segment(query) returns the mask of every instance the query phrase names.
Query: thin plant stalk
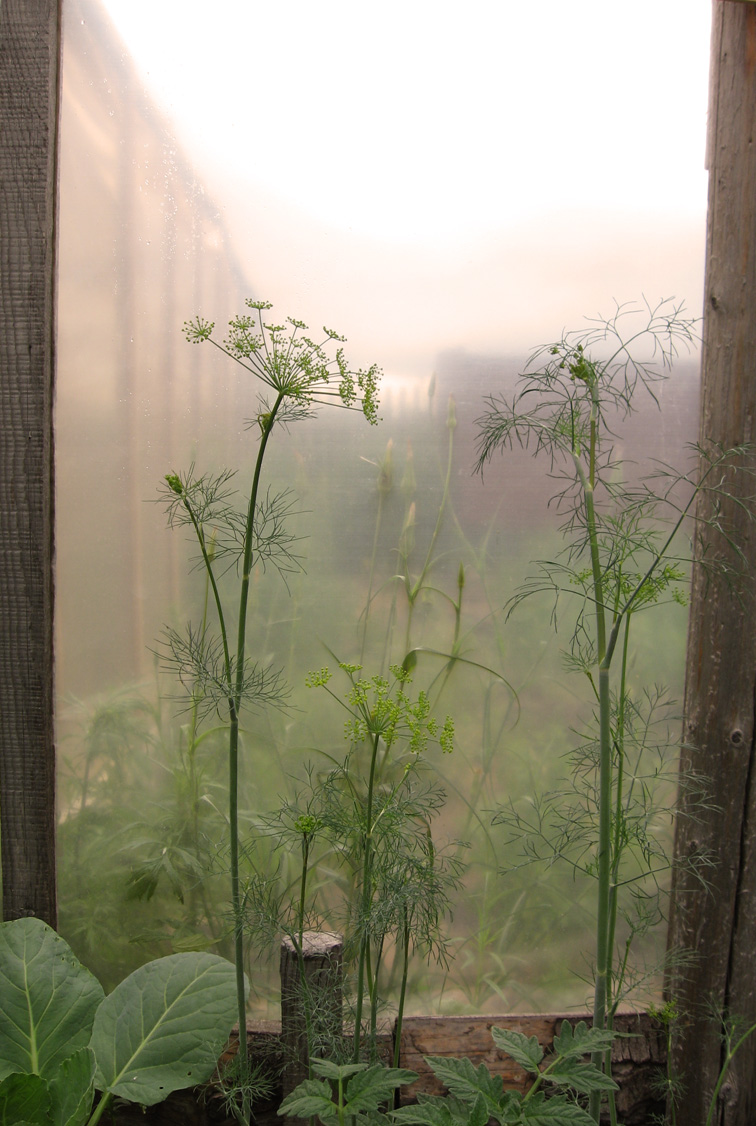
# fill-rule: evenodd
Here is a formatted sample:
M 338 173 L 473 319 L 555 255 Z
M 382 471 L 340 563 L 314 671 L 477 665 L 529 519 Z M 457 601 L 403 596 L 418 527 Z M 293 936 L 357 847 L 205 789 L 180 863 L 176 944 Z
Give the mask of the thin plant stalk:
M 262 396 L 256 421 L 261 434 L 241 537 L 239 596 L 234 663 L 231 657 L 229 633 L 203 526 L 204 519 L 225 523 L 230 543 L 239 544 L 239 523 L 233 510 L 223 504 L 222 488 L 230 474 L 221 475 L 216 481 L 183 479 L 172 473 L 167 476 L 170 522 L 181 523 L 181 508 L 187 513 L 201 550 L 204 567 L 213 592 L 222 644 L 222 669 L 212 655 L 206 658 L 204 626 L 197 653 L 190 631 L 188 656 L 179 648 L 176 659 L 180 672 L 201 659 L 201 674 L 215 690 L 217 705 L 224 699 L 229 715 L 228 771 L 229 777 L 228 815 L 231 899 L 238 1020 L 241 1106 L 233 1105 L 234 1115 L 247 1122 L 251 1113 L 246 1028 L 246 984 L 244 972 L 244 919 L 246 904 L 240 880 L 239 790 L 239 759 L 240 713 L 248 691 L 246 641 L 250 578 L 256 560 L 255 547 L 265 530 L 257 527 L 262 469 L 268 443 L 277 418 L 284 422 L 311 415 L 313 405 L 327 401 L 350 410 L 358 403 L 369 422 L 377 423 L 377 386 L 380 373 L 375 365 L 367 371 L 350 372 L 340 347 L 331 359 L 321 345 L 300 334 L 307 326 L 290 318 L 291 332 L 284 325 L 264 325 L 262 315 L 270 303 L 249 300 L 247 306 L 256 311 L 256 317 L 244 315 L 229 322 L 229 335 L 223 346 L 212 339 L 214 324 L 199 317 L 185 325 L 186 338 L 194 344 L 209 341 L 274 392 L 271 406 Z M 329 329 L 324 329 L 327 342 L 344 340 Z M 335 389 L 329 382 L 338 372 L 339 386 Z M 196 512 L 191 501 L 196 492 L 200 506 Z M 275 531 L 266 543 L 269 548 L 275 545 Z M 274 690 L 267 699 L 276 702 Z
M 598 873 L 596 946 L 593 1023 L 601 1031 L 606 1027 L 607 996 L 611 957 L 609 945 L 609 927 L 611 880 L 612 760 L 611 727 L 610 664 L 607 660 L 606 633 L 606 609 L 604 604 L 603 577 L 597 532 L 594 499 L 597 404 L 597 391 L 592 387 L 589 468 L 587 477 L 578 455 L 573 453 L 576 469 L 582 485 L 585 507 L 585 518 L 590 554 L 596 622 L 599 710 L 599 788 Z M 588 1112 L 599 1122 L 601 1095 L 600 1091 L 591 1093 Z M 595 1052 L 592 1061 L 594 1066 L 602 1067 L 602 1052 Z
M 369 941 L 368 921 L 372 891 L 372 846 L 373 824 L 373 800 L 379 737 L 376 732 L 372 739 L 371 759 L 367 790 L 363 852 L 361 909 L 361 930 L 359 948 L 353 1054 L 353 1063 L 359 1062 L 363 1001 L 363 995 L 366 984 L 366 972 L 369 972 Z
M 714 1120 L 717 1101 L 722 1087 L 729 1071 L 730 1066 L 736 1054 L 746 1041 L 756 1030 L 756 1023 L 754 1023 L 732 1044 L 732 1034 L 727 1031 L 725 1042 L 725 1058 L 713 1092 L 708 1110 L 705 1126 L 710 1126 Z
M 243 908 L 240 882 L 238 813 L 239 809 L 239 764 L 238 759 L 239 737 L 239 716 L 243 691 L 246 650 L 246 631 L 248 598 L 253 559 L 253 538 L 255 517 L 264 455 L 276 416 L 284 397 L 280 391 L 269 413 L 260 416 L 261 438 L 256 461 L 246 520 L 239 604 L 234 692 L 229 697 L 229 810 L 231 889 L 239 1028 L 239 1052 L 243 1069 L 247 1058 L 246 1013 L 246 997 L 244 963 Z
M 397 1016 L 395 1022 L 393 1067 L 399 1067 L 403 1018 L 405 1008 L 408 978 L 410 945 L 410 923 L 406 907 L 403 912 L 404 920 L 402 931 L 402 973 Z

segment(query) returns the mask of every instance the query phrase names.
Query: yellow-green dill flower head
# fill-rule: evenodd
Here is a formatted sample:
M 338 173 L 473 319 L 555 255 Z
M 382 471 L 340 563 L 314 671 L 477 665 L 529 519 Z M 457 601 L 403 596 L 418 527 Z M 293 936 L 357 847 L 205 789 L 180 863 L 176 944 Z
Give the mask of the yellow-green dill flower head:
M 350 368 L 340 346 L 333 355 L 328 346 L 346 339 L 325 326 L 322 339 L 316 340 L 307 335 L 308 325 L 291 317 L 281 324 L 265 320 L 264 315 L 272 307 L 269 302 L 247 299 L 246 304 L 250 311 L 229 320 L 226 339 L 221 344 L 213 339 L 214 323 L 199 317 L 183 325 L 187 341 L 195 344 L 209 341 L 237 362 L 273 391 L 286 407 L 279 417 L 284 421 L 311 413 L 316 406 L 330 404 L 350 409 L 360 409 L 371 425 L 378 422 L 378 387 L 382 373 L 377 365 L 355 371 Z M 264 408 L 255 418 L 264 433 L 272 420 Z

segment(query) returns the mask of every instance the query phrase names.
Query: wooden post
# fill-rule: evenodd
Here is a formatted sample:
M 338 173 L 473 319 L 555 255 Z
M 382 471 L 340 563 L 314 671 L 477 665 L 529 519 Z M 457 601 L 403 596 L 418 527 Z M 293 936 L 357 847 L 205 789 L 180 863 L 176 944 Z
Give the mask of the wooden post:
M 304 984 L 300 970 L 300 964 L 293 940 L 288 937 L 283 940 L 281 948 L 281 1039 L 284 1061 L 282 1084 L 284 1098 L 308 1076 L 309 1057 L 307 1019 L 316 1054 L 318 1043 L 323 1045 L 323 1055 L 332 1055 L 332 1045 L 342 1034 L 343 976 L 343 937 L 329 932 L 305 931 L 302 938 L 302 959 L 304 966 Z
M 55 344 L 56 186 L 61 21 L 59 0 L 2 0 L 0 11 L 0 447 L 0 815 L 3 881 L 3 913 L 6 920 L 33 914 L 56 925 L 53 697 L 53 458 L 52 414 Z
M 723 515 L 745 554 L 747 574 L 741 585 L 742 604 L 720 582 L 707 583 L 702 566 L 694 565 L 684 711 L 682 768 L 710 780 L 707 808 L 697 807 L 695 797 L 681 786 L 675 848 L 678 867 L 674 881 L 669 934 L 670 952 L 691 953 L 696 961 L 668 973 L 667 993 L 680 1007 L 680 1019 L 673 1045 L 672 1066 L 684 1089 L 676 1104 L 676 1121 L 687 1126 L 702 1126 L 723 1061 L 720 1019 L 724 1014 L 747 1026 L 756 1020 L 756 732 L 754 691 L 756 676 L 756 528 L 737 507 L 731 504 Z M 756 4 L 717 0 L 713 12 L 708 159 L 709 197 L 705 293 L 701 440 L 729 446 L 756 442 Z M 756 1121 L 756 1038 L 752 1038 L 738 1053 L 723 1089 L 714 1121 L 720 1126 L 748 1126 Z M 717 866 L 705 873 L 711 887 L 704 888 L 685 869 L 686 861 L 707 853 Z M 721 552 L 721 537 L 706 534 L 696 551 Z M 756 493 L 754 479 L 728 482 L 743 497 Z M 700 514 L 705 520 L 713 511 L 704 504 Z M 756 457 L 749 455 L 749 466 L 756 469 Z

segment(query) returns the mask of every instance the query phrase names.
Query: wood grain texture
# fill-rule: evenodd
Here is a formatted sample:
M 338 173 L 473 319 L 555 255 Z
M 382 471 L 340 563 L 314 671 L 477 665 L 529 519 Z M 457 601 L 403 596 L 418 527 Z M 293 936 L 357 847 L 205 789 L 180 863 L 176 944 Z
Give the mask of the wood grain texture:
M 293 941 L 287 936 L 281 943 L 280 961 L 282 1021 L 281 1042 L 284 1058 L 283 1075 L 283 1095 L 287 1095 L 309 1076 L 308 1032 L 305 1006 L 309 1007 L 310 1030 L 313 1043 L 323 1042 L 327 1054 L 328 1048 L 342 1033 L 343 982 L 343 936 L 329 932 L 305 931 L 302 936 L 303 983 L 299 962 Z
M 401 1091 L 401 1103 L 410 1102 L 420 1094 L 444 1094 L 444 1090 L 425 1063 L 423 1055 L 466 1056 L 477 1066 L 484 1062 L 493 1074 L 502 1076 L 506 1088 L 524 1089 L 525 1074 L 493 1046 L 490 1030 L 494 1025 L 536 1036 L 547 1051 L 563 1020 L 591 1020 L 586 1014 L 535 1014 L 531 1015 L 481 1017 L 406 1017 L 401 1038 L 400 1066 L 415 1070 L 419 1076 L 417 1082 Z M 622 1013 L 617 1017 L 617 1029 L 629 1035 L 617 1041 L 613 1055 L 613 1070 L 619 1083 L 618 1106 L 622 1126 L 648 1126 L 663 1109 L 654 1086 L 665 1065 L 664 1035 L 648 1014 Z M 200 1089 L 173 1094 L 164 1104 L 142 1111 L 127 1105 L 119 1106 L 115 1115 L 116 1126 L 146 1126 L 150 1123 L 181 1126 L 233 1126 L 233 1119 L 224 1111 L 223 1100 L 213 1082 Z M 251 1059 L 269 1066 L 279 1075 L 283 1060 L 279 1022 L 247 1022 L 247 1039 Z M 284 1121 L 275 1115 L 282 1097 L 280 1084 L 268 1101 L 255 1107 L 255 1121 L 261 1126 Z M 238 1034 L 233 1034 L 220 1064 L 230 1061 L 238 1047 Z M 390 1059 L 391 1045 L 386 1045 L 386 1057 Z
M 674 1070 L 685 1087 L 677 1107 L 677 1121 L 690 1126 L 702 1126 L 723 1058 L 718 1015 L 729 1011 L 737 1020 L 756 1021 L 756 795 L 754 791 L 754 702 L 756 687 L 756 533 L 752 523 L 733 505 L 722 515 L 744 554 L 746 569 L 738 601 L 722 582 L 709 581 L 701 565 L 694 566 L 685 692 L 682 766 L 709 780 L 709 807 L 703 810 L 681 789 L 675 855 L 680 865 L 704 852 L 717 864 L 707 875 L 709 891 L 680 867 L 675 877 L 669 935 L 670 949 L 692 952 L 695 962 L 669 976 L 666 989 L 682 1011 L 672 1055 Z M 727 2 L 714 4 L 708 145 L 709 193 L 700 441 L 721 443 L 725 447 L 756 441 L 756 56 L 756 6 Z M 739 1054 L 722 1095 L 715 1121 L 721 1126 L 750 1126 L 756 1119 L 756 1041 L 752 1040 Z M 704 534 L 695 553 L 713 555 L 723 550 L 720 538 Z M 730 478 L 730 488 L 744 497 L 754 493 L 754 480 Z M 705 501 L 699 512 L 706 519 L 713 511 Z M 756 457 L 747 461 L 756 470 Z
M 425 1062 L 424 1057 L 435 1055 L 468 1058 L 476 1068 L 483 1063 L 493 1075 L 501 1076 L 506 1089 L 527 1090 L 530 1085 L 528 1075 L 494 1045 L 490 1030 L 494 1026 L 536 1037 L 547 1053 L 564 1020 L 568 1020 L 573 1026 L 581 1019 L 591 1024 L 590 1014 L 524 1014 L 489 1017 L 408 1017 L 403 1021 L 400 1056 L 401 1065 L 418 1073 L 418 1080 L 401 1092 L 402 1103 L 415 1098 L 421 1093 L 444 1094 L 445 1090 Z M 613 1074 L 620 1086 L 616 1104 L 623 1126 L 648 1126 L 653 1114 L 663 1109 L 658 1100 L 657 1083 L 665 1061 L 663 1038 L 658 1026 L 647 1014 L 619 1013 L 615 1022 L 616 1031 L 629 1034 L 616 1040 L 613 1051 Z
M 52 925 L 56 923 L 53 698 L 53 406 L 55 321 L 56 155 L 59 96 L 60 0 L 4 0 L 0 9 L 0 342 L 0 822 L 2 829 L 3 913 L 6 920 L 34 913 Z

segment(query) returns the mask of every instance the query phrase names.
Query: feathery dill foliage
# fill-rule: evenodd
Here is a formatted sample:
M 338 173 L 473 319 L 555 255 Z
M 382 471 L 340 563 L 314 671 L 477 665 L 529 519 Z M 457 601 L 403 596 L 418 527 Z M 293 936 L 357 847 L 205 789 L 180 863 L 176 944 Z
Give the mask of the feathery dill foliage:
M 708 521 L 736 551 L 702 563 L 729 576 L 737 569 L 737 552 L 722 516 L 729 473 L 742 469 L 742 449 L 695 446 L 691 470 L 681 472 L 659 462 L 634 481 L 614 454 L 615 443 L 641 392 L 656 398 L 659 385 L 679 350 L 695 341 L 694 324 L 673 301 L 663 301 L 655 306 L 617 306 L 611 318 L 597 320 L 534 353 L 512 398 L 490 395 L 478 424 L 478 470 L 481 474 L 496 452 L 518 444 L 545 459 L 559 486 L 553 501 L 562 519 L 563 549 L 554 558 L 534 561 L 532 573 L 506 606 L 509 614 L 526 598 L 546 593 L 552 601 L 551 619 L 556 628 L 565 612 L 571 633 L 565 657 L 568 667 L 585 675 L 594 707 L 590 724 L 571 757 L 572 777 L 563 791 L 538 797 L 523 810 L 513 806 L 498 811 L 495 820 L 522 842 L 526 860 L 561 860 L 597 881 L 594 983 L 594 1028 L 611 1030 L 616 1009 L 637 971 L 630 956 L 633 941 L 662 918 L 663 884 L 672 862 L 666 848 L 664 826 L 672 823 L 676 770 L 675 739 L 669 735 L 670 704 L 663 687 L 631 689 L 633 621 L 663 601 L 687 602 L 682 587 L 690 557 L 688 536 L 682 534 L 689 516 L 696 532 L 695 500 L 706 493 L 713 514 Z M 594 1052 L 593 1065 L 610 1073 L 610 1053 Z M 602 1091 L 591 1092 L 590 1114 L 598 1123 Z M 682 778 L 703 802 L 701 781 Z M 690 860 L 702 880 L 707 857 Z M 614 1116 L 612 1090 L 607 1095 Z
M 214 474 L 196 474 L 193 465 L 187 473 L 166 473 L 163 497 L 170 527 L 189 526 L 200 551 L 196 563 L 206 575 L 206 595 L 201 624 L 188 624 L 183 633 L 170 628 L 165 634 L 162 658 L 181 684 L 194 725 L 214 710 L 228 722 L 230 881 L 240 1040 L 239 1055 L 241 1074 L 235 1081 L 234 1107 L 240 1121 L 248 1121 L 254 1084 L 247 1063 L 244 958 L 245 893 L 240 880 L 239 785 L 240 716 L 243 711 L 286 706 L 287 692 L 280 671 L 262 665 L 247 656 L 247 613 L 251 573 L 257 567 L 275 566 L 284 578 L 301 565 L 285 523 L 295 505 L 290 492 L 262 488 L 264 456 L 274 429 L 312 416 L 324 404 L 362 412 L 370 425 L 378 422 L 378 367 L 353 371 L 345 359 L 342 336 L 324 327 L 321 340 L 308 337 L 305 323 L 290 318 L 282 325 L 264 319 L 271 303 L 247 300 L 249 312 L 231 319 L 224 342 L 214 339 L 214 323 L 199 316 L 184 325 L 185 336 L 191 344 L 210 343 L 243 368 L 259 384 L 258 413 L 247 425 L 258 441 L 249 488 L 243 491 L 240 506 L 232 484 L 234 473 L 226 469 Z M 218 579 L 230 569 L 236 571 L 238 587 L 235 607 L 222 595 Z
M 448 716 L 441 726 L 430 717 L 426 693 L 411 694 L 409 674 L 400 666 L 392 667 L 390 677 L 362 677 L 360 664 L 340 664 L 348 682 L 341 696 L 332 691 L 330 670 L 324 667 L 307 676 L 307 687 L 326 690 L 348 716 L 343 732 L 350 749 L 343 760 L 329 753 L 322 756 L 329 765 L 324 771 L 307 767 L 307 782 L 276 811 L 260 819 L 247 850 L 253 867 L 244 887 L 245 928 L 259 946 L 286 937 L 299 963 L 298 989 L 287 1001 L 300 1009 L 305 1027 L 311 1084 L 323 1066 L 345 1067 L 348 1075 L 370 1069 L 371 1085 L 385 1083 L 390 1073 L 377 1060 L 377 1020 L 383 1002 L 379 994 L 392 978 L 399 977 L 398 1028 L 404 1011 L 410 955 L 414 952 L 443 961 L 447 950 L 441 922 L 449 909 L 449 893 L 458 883 L 461 865 L 435 845 L 430 824 L 446 798 L 440 788 L 416 779 L 430 739 L 451 752 L 454 726 Z M 344 956 L 356 982 L 351 1004 L 355 1035 L 350 1045 L 342 1035 L 341 982 L 326 972 L 315 979 L 304 970 L 308 932 L 329 930 L 336 924 L 345 935 Z M 299 852 L 299 872 L 282 879 L 280 870 Z M 281 863 L 264 846 L 272 840 Z M 395 1067 L 400 1047 L 396 1036 Z M 370 1067 L 358 1057 L 368 1055 Z
M 350 683 L 344 702 L 328 686 L 330 675 L 325 668 L 308 678 L 310 687 L 323 687 L 348 713 L 344 734 L 352 749 L 342 769 L 331 776 L 332 792 L 344 794 L 336 806 L 348 815 L 333 821 L 341 848 L 357 873 L 358 887 L 352 923 L 357 955 L 354 1024 L 353 1063 L 359 1060 L 363 1031 L 363 1008 L 366 998 L 369 1004 L 368 1043 L 376 1045 L 379 976 L 387 935 L 392 935 L 403 953 L 402 980 L 396 1038 L 398 1043 L 404 1006 L 410 950 L 413 945 L 443 958 L 444 945 L 439 926 L 440 915 L 447 909 L 446 892 L 455 883 L 455 870 L 436 855 L 429 823 L 444 799 L 438 790 L 413 786 L 410 780 L 430 737 L 437 739 L 444 753 L 453 750 L 454 724 L 448 715 L 441 729 L 430 715 L 430 701 L 423 690 L 413 702 L 408 690 L 412 678 L 402 665 L 391 665 L 391 681 L 381 676 L 362 677 L 360 664 L 340 664 Z M 370 753 L 365 788 L 356 786 L 351 765 L 363 747 Z M 405 742 L 408 756 L 399 764 L 390 752 L 400 740 Z

